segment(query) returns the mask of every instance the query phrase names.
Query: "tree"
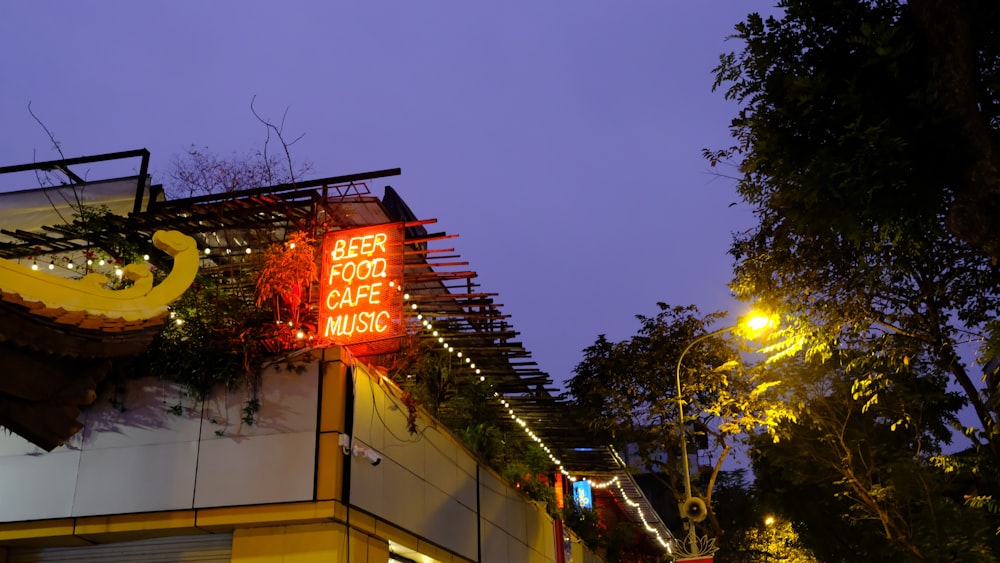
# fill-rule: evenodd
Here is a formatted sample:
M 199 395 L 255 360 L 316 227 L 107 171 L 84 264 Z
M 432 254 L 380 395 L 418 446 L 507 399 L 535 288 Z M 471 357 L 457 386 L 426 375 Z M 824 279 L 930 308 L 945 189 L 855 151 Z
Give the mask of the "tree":
M 791 322 L 786 335 L 810 357 L 829 358 L 839 350 L 855 350 L 844 368 L 859 384 L 859 398 L 871 401 L 892 381 L 910 375 L 909 362 L 927 361 L 961 388 L 978 421 L 969 435 L 974 447 L 987 447 L 997 456 L 996 388 L 982 388 L 961 358 L 960 345 L 990 332 L 1000 304 L 1000 274 L 983 249 L 997 257 L 991 247 L 955 228 L 953 216 L 961 201 L 992 189 L 970 181 L 969 166 L 977 166 L 969 120 L 943 92 L 949 87 L 974 91 L 984 102 L 977 119 L 996 126 L 999 106 L 991 100 L 1000 54 L 996 32 L 984 23 L 995 22 L 1000 13 L 985 2 L 960 2 L 969 31 L 966 38 L 978 46 L 981 60 L 974 81 L 942 77 L 934 61 L 941 55 L 918 23 L 943 6 L 933 2 L 853 1 L 813 2 L 783 1 L 784 17 L 765 20 L 754 14 L 737 27 L 737 37 L 746 44 L 740 54 L 726 54 L 717 70 L 717 86 L 728 84 L 727 96 L 744 104 L 731 126 L 738 145 L 709 155 L 716 165 L 734 158 L 740 169 L 739 193 L 756 210 L 758 226 L 736 237 L 731 251 L 736 260 L 734 289 L 741 298 L 759 300 L 786 313 Z
M 832 226 L 849 238 L 867 238 L 872 226 L 890 236 L 920 232 L 928 220 L 937 225 L 942 219 L 954 235 L 1000 260 L 1000 245 L 995 234 L 1000 226 L 1000 137 L 996 136 L 1000 121 L 1000 9 L 990 0 L 833 0 L 829 1 L 787 0 L 779 3 L 785 15 L 765 20 L 755 13 L 737 27 L 737 38 L 746 44 L 742 52 L 725 55 L 716 71 L 717 87 L 727 84 L 726 96 L 744 104 L 732 127 L 738 145 L 712 156 L 724 158 L 738 155 L 744 196 L 759 202 L 779 193 L 784 212 L 804 218 L 826 213 L 818 228 Z
M 641 327 L 634 337 L 615 343 L 600 335 L 593 345 L 584 350 L 584 358 L 576 367 L 568 386 L 571 403 L 581 413 L 580 422 L 599 437 L 635 453 L 636 467 L 659 477 L 678 503 L 685 499 L 677 402 L 676 367 L 683 350 L 700 337 L 710 335 L 713 324 L 725 317 L 721 312 L 700 316 L 696 306 L 674 307 L 658 302 L 659 313 L 653 317 L 638 315 Z M 709 517 L 705 524 L 716 537 L 723 531 L 711 504 L 712 494 L 724 460 L 737 442 L 751 430 L 767 424 L 788 411 L 770 382 L 764 379 L 764 372 L 744 365 L 739 347 L 718 334 L 706 338 L 688 351 L 681 366 L 681 398 L 684 403 L 685 438 L 690 442 L 690 452 L 699 452 L 699 461 L 704 460 L 693 483 L 693 493 L 704 498 L 709 506 Z
M 762 500 L 795 523 L 802 541 L 824 560 L 993 561 L 998 547 L 985 514 L 961 503 L 969 482 L 968 477 L 944 470 L 938 461 L 950 437 L 947 423 L 954 419 L 962 398 L 945 390 L 945 378 L 922 365 L 910 377 L 895 379 L 879 402 L 856 401 L 857 387 L 851 377 L 827 363 L 795 361 L 784 368 L 798 372 L 796 379 L 803 388 L 798 395 L 811 395 L 797 421 L 780 424 L 776 430 L 777 441 L 763 436 L 756 440 L 752 455 L 757 487 Z
M 938 487 L 919 491 L 913 484 L 966 478 L 977 502 L 991 507 L 1000 452 L 997 380 L 974 377 L 960 351 L 963 343 L 994 335 L 990 350 L 997 350 L 996 318 L 1000 305 L 1000 276 L 998 272 L 996 130 L 1000 125 L 996 88 L 1000 74 L 1000 10 L 990 1 L 782 1 L 783 16 L 764 19 L 755 14 L 736 27 L 743 51 L 722 56 L 715 84 L 743 106 L 731 124 L 736 146 L 706 155 L 714 165 L 737 164 L 740 196 L 755 209 L 758 225 L 736 236 L 731 251 L 736 261 L 733 289 L 741 298 L 758 301 L 785 313 L 785 355 L 804 350 L 807 362 L 819 362 L 820 386 L 792 397 L 801 421 L 782 426 L 777 435 L 814 445 L 828 472 L 815 491 L 837 496 L 830 509 L 859 511 L 880 524 L 879 533 L 914 559 L 946 557 L 922 540 L 942 528 L 913 511 L 943 514 L 962 498 Z M 955 420 L 946 383 L 960 389 L 976 420 L 962 431 L 972 446 L 960 455 L 926 457 L 927 445 L 947 443 L 947 437 L 935 434 Z M 759 480 L 783 474 L 788 464 L 757 464 Z M 844 447 L 864 437 L 867 450 Z M 913 450 L 913 436 L 923 436 L 924 449 Z M 796 370 L 785 381 L 806 376 L 810 370 Z M 788 451 L 784 460 L 792 465 L 802 459 Z
M 794 525 L 787 520 L 769 514 L 759 516 L 754 526 L 739 530 L 738 540 L 740 544 L 733 557 L 727 560 L 745 563 L 819 563 L 819 561 L 810 549 L 803 546 Z M 722 562 L 722 557 L 716 557 Z

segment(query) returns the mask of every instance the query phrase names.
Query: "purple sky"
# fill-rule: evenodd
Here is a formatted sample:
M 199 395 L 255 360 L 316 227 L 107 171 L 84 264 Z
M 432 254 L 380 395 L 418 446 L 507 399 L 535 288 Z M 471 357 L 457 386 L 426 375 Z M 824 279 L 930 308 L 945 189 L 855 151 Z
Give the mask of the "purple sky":
M 420 218 L 438 218 L 437 229 L 461 235 L 451 243 L 479 274 L 482 290 L 495 292 L 540 368 L 560 381 L 570 376 L 584 349 L 602 332 L 615 341 L 632 335 L 638 327 L 635 314 L 656 314 L 655 302 L 698 305 L 703 312 L 743 309 L 728 292 L 731 261 L 726 253 L 732 232 L 750 226 L 750 213 L 736 202 L 732 180 L 718 177 L 701 157 L 701 150 L 731 145 L 727 126 L 737 107 L 710 89 L 719 54 L 740 47 L 724 40 L 749 11 L 768 11 L 773 3 L 754 0 L 595 2 L 214 2 L 176 0 L 169 2 L 3 2 L 0 9 L 0 166 L 58 158 L 41 127 L 28 114 L 27 103 L 54 133 L 67 157 L 148 147 L 155 182 L 163 182 L 171 159 L 195 143 L 224 156 L 261 147 L 266 132 L 248 110 L 253 95 L 259 113 L 278 122 L 287 107 L 286 136 L 306 135 L 292 148 L 295 160 L 312 162 L 311 178 L 401 166 L 404 175 L 389 180 Z

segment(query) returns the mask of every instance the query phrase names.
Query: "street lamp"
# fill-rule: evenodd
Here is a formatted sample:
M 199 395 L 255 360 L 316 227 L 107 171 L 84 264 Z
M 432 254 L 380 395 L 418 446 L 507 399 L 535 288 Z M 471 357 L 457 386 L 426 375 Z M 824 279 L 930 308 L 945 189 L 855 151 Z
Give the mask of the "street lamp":
M 738 328 L 746 328 L 753 332 L 757 332 L 772 325 L 772 319 L 766 316 L 758 315 L 752 315 L 734 325 L 725 327 L 703 335 L 690 342 L 679 356 L 676 367 L 676 399 L 678 411 L 679 429 L 685 481 L 685 494 L 684 501 L 680 506 L 681 517 L 689 520 L 688 527 L 688 544 L 685 555 L 696 558 L 703 557 L 710 561 L 712 556 L 717 549 L 712 539 L 700 544 L 695 529 L 695 523 L 703 521 L 707 515 L 707 507 L 703 499 L 696 497 L 692 497 L 690 469 L 684 425 L 681 379 L 681 369 L 683 358 L 692 347 L 707 339 Z

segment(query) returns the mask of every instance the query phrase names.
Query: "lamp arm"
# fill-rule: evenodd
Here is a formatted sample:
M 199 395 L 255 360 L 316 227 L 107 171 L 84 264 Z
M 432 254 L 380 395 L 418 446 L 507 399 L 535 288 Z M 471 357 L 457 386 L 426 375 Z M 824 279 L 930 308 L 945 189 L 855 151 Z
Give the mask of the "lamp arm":
M 678 411 L 679 427 L 679 435 L 681 442 L 682 456 L 684 472 L 685 486 L 685 502 L 691 498 L 690 464 L 688 458 L 686 441 L 684 428 L 683 403 L 681 396 L 681 369 L 683 358 L 692 347 L 701 342 L 709 338 L 720 335 L 737 327 L 739 325 L 731 325 L 703 335 L 690 342 L 682 352 L 678 359 L 676 367 L 676 399 Z

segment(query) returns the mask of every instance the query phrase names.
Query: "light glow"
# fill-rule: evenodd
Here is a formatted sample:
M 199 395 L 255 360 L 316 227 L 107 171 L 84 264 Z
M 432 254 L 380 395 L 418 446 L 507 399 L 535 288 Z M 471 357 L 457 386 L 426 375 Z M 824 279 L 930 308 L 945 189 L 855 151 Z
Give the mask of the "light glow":
M 754 331 L 761 330 L 771 325 L 771 319 L 766 316 L 756 315 L 747 320 L 746 323 L 747 327 Z

